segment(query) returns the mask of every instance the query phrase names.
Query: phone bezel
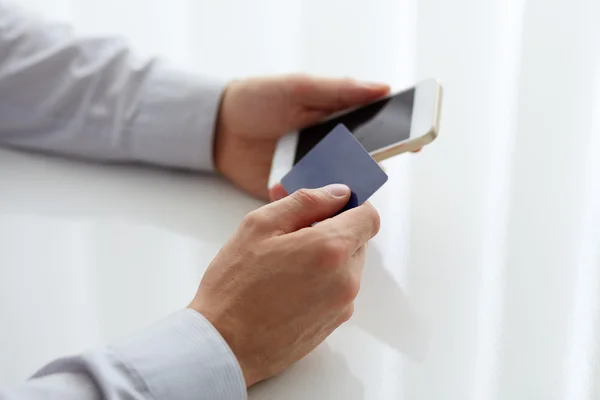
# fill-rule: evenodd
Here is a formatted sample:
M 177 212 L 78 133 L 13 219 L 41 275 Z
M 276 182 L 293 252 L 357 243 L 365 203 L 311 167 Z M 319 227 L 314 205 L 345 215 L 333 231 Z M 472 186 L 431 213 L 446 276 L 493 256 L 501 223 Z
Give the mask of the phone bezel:
M 437 137 L 439 130 L 440 109 L 442 92 L 442 86 L 435 80 L 432 79 L 421 82 L 415 86 L 415 93 L 411 123 L 410 136 L 408 139 L 394 143 L 380 149 L 371 152 L 370 155 L 378 162 L 399 154 L 417 150 L 432 142 Z

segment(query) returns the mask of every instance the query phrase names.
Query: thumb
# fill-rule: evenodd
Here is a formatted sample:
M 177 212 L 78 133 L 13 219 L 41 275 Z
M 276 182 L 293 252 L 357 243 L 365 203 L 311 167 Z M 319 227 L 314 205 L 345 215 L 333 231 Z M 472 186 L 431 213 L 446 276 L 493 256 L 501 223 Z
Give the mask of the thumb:
M 337 184 L 333 184 L 317 189 L 301 189 L 284 198 L 263 207 L 261 211 L 263 217 L 269 221 L 269 225 L 276 227 L 285 233 L 290 233 L 312 225 L 313 223 L 322 221 L 333 216 L 345 206 L 350 197 L 350 190 L 347 185 Z

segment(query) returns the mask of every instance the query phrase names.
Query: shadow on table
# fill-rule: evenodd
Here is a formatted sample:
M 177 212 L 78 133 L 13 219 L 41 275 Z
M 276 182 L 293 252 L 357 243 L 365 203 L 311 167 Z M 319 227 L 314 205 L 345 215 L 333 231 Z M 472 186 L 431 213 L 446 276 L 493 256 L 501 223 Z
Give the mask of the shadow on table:
M 364 399 L 364 388 L 360 381 L 352 374 L 343 356 L 337 353 L 325 342 L 309 355 L 280 375 L 269 380 L 255 385 L 249 392 L 249 400 L 284 399 L 288 400 L 321 399 L 333 399 L 356 400 Z
M 422 361 L 427 353 L 430 340 L 430 329 L 425 319 L 416 315 L 412 309 L 408 298 L 398 283 L 384 265 L 381 254 L 375 244 L 370 244 L 367 260 L 363 274 L 360 292 L 355 304 L 355 313 L 349 323 L 355 325 L 408 356 L 414 361 Z

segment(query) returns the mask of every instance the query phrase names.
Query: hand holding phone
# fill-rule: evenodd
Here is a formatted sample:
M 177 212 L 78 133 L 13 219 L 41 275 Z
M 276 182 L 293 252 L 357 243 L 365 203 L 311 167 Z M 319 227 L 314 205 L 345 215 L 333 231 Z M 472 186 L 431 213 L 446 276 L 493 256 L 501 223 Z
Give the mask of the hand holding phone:
M 378 162 L 401 153 L 418 150 L 434 140 L 438 135 L 442 92 L 442 88 L 436 80 L 427 80 L 407 90 L 375 101 L 367 105 L 338 113 L 316 124 L 288 134 L 279 140 L 273 160 L 269 180 L 269 188 L 273 187 L 313 148 L 330 132 L 339 124 L 343 124 L 349 129 L 364 148 Z

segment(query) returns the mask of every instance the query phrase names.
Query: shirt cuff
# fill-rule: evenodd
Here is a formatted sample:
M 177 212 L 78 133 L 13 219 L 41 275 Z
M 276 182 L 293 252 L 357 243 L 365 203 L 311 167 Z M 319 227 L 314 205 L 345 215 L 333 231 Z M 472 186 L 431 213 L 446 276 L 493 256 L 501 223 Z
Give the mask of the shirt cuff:
M 111 346 L 110 350 L 113 355 L 125 368 L 130 370 L 130 375 L 139 377 L 155 399 L 179 399 L 183 400 L 212 399 L 247 399 L 247 391 L 242 371 L 234 354 L 217 330 L 199 313 L 190 309 L 184 309 L 173 314 L 151 326 L 130 340 Z
M 207 80 L 183 71 L 171 69 L 165 65 L 156 63 L 151 69 L 144 83 L 137 111 L 128 128 L 131 141 L 131 149 L 133 158 L 139 161 L 171 167 L 209 171 L 213 171 L 213 137 L 221 99 L 226 83 Z

